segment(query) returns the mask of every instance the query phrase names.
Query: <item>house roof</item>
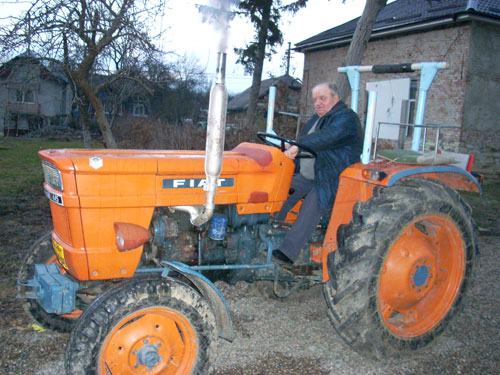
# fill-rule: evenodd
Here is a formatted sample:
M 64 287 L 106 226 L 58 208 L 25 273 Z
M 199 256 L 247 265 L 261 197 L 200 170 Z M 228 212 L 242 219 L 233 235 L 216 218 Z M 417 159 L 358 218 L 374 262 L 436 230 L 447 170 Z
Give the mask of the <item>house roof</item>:
M 500 2 L 496 0 L 396 0 L 383 8 L 378 15 L 372 31 L 371 38 L 433 27 L 462 20 L 475 19 L 489 20 L 496 22 L 500 22 Z M 302 52 L 309 50 L 346 44 L 350 42 L 360 16 L 339 26 L 330 29 L 295 44 L 295 50 Z
M 293 90 L 301 90 L 301 84 L 299 80 L 288 75 L 283 75 L 285 76 L 270 78 L 271 79 L 262 80 L 259 93 L 259 99 L 265 96 L 269 90 L 270 87 L 279 83 L 283 83 L 289 88 Z M 244 91 L 236 96 L 228 102 L 227 109 L 230 110 L 244 110 L 248 108 L 251 87 L 250 87 Z
M 13 58 L 0 66 L 0 78 L 6 78 L 10 75 L 17 65 L 28 64 L 38 65 L 40 68 L 40 78 L 47 80 L 52 80 L 54 81 L 67 83 L 69 82 L 65 74 L 61 72 L 54 71 L 50 71 L 37 56 L 31 53 L 23 53 Z

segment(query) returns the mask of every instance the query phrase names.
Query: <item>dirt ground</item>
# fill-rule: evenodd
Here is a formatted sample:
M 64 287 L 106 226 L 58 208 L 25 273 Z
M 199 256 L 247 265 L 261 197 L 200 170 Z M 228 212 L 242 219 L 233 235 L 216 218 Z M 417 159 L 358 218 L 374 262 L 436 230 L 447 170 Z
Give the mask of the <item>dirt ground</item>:
M 481 254 L 478 264 L 476 282 L 466 306 L 443 335 L 432 344 L 409 359 L 380 362 L 369 361 L 355 353 L 337 336 L 328 320 L 321 286 L 301 291 L 282 302 L 270 297 L 269 285 L 262 283 L 239 283 L 235 286 L 217 283 L 227 299 L 232 314 L 236 337 L 232 343 L 221 341 L 213 374 L 263 375 L 268 374 L 455 374 L 498 374 L 500 366 L 500 266 L 500 202 L 467 195 L 475 210 L 474 215 L 480 227 L 479 245 Z M 0 375 L 24 375 L 61 374 L 64 349 L 68 335 L 45 331 L 39 332 L 33 329 L 16 296 L 15 280 L 18 269 L 31 242 L 52 227 L 47 201 L 38 189 L 34 189 L 33 194 L 14 200 L 0 199 Z

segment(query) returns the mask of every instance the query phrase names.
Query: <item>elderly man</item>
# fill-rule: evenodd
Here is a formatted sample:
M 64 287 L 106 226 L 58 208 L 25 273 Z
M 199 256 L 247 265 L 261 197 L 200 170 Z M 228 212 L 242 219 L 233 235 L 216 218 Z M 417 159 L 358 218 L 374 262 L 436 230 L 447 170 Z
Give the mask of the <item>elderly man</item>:
M 308 159 L 302 158 L 295 160 L 299 152 L 298 146 L 291 146 L 284 153 L 288 157 L 296 162 L 296 173 L 292 181 L 289 197 L 273 220 L 280 222 L 284 221 L 288 212 L 300 199 L 304 198 L 298 217 L 285 237 L 279 248 L 273 251 L 273 260 L 284 265 L 292 265 L 299 255 L 300 251 L 311 237 L 322 216 L 327 213 L 333 207 L 338 185 L 339 177 L 343 170 L 352 164 L 359 161 L 363 145 L 363 136 L 358 116 L 339 99 L 338 91 L 335 85 L 327 83 L 320 83 L 311 90 L 316 114 L 306 123 L 297 142 L 315 151 L 317 155 L 315 159 Z

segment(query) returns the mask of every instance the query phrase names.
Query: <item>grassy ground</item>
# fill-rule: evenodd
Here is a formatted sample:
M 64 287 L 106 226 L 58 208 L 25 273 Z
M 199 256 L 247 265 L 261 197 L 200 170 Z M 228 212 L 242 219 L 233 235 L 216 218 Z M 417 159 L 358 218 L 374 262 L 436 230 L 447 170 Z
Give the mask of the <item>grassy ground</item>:
M 45 149 L 56 148 L 82 148 L 84 143 L 76 142 L 60 141 L 5 137 L 0 139 L 0 198 L 6 198 L 20 196 L 38 190 L 42 191 L 43 175 L 40 158 L 38 156 L 38 151 Z

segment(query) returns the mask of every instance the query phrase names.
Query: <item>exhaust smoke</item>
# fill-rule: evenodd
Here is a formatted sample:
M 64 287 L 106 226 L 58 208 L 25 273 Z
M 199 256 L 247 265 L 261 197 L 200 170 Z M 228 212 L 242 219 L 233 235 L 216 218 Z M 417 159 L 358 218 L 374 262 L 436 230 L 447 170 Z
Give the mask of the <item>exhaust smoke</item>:
M 207 5 L 197 5 L 198 9 L 202 16 L 202 22 L 212 25 L 219 38 L 217 46 L 217 51 L 222 52 L 227 52 L 230 32 L 230 23 L 236 14 L 230 10 L 233 6 L 237 6 L 240 2 L 240 0 L 209 0 Z

